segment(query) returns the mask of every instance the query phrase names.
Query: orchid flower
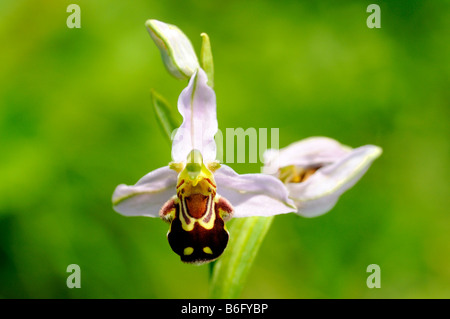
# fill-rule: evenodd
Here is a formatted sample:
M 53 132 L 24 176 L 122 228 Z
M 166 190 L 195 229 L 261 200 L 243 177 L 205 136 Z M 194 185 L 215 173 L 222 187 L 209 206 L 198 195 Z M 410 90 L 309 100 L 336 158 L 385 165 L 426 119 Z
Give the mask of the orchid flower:
M 218 129 L 216 114 L 216 99 L 214 90 L 207 84 L 208 78 L 202 69 L 198 68 L 191 78 L 187 87 L 181 93 L 178 100 L 178 109 L 184 119 L 176 133 L 172 145 L 172 154 L 173 162 L 167 166 L 152 171 L 139 180 L 135 185 L 129 186 L 122 184 L 115 189 L 112 200 L 114 209 L 121 214 L 128 216 L 158 217 L 171 224 L 167 237 L 172 250 L 179 255 L 183 262 L 200 264 L 214 260 L 219 257 L 227 246 L 229 235 L 224 223 L 232 217 L 267 216 L 295 211 L 295 207 L 292 200 L 288 198 L 288 193 L 282 182 L 273 176 L 261 174 L 249 174 L 239 175 L 231 168 L 216 161 L 216 147 L 214 136 Z
M 382 152 L 378 146 L 368 145 L 353 149 L 328 138 L 320 137 L 310 138 L 293 144 L 279 151 L 266 150 L 263 174 L 237 174 L 233 169 L 216 161 L 216 146 L 214 137 L 218 130 L 216 111 L 216 97 L 213 88 L 213 67 L 208 36 L 203 33 L 201 67 L 189 40 L 179 28 L 156 20 L 147 20 L 146 25 L 152 38 L 160 50 L 163 61 L 169 73 L 180 79 L 190 79 L 188 85 L 181 93 L 178 100 L 178 109 L 184 120 L 177 130 L 172 141 L 172 162 L 145 175 L 134 185 L 122 184 L 116 187 L 112 198 L 114 210 L 125 216 L 136 216 L 159 217 L 170 224 L 167 237 L 172 250 L 179 255 L 183 262 L 200 264 L 216 260 L 227 247 L 229 235 L 224 223 L 233 217 L 269 216 L 294 212 L 307 217 L 317 216 L 326 213 L 335 205 L 340 195 L 355 184 L 367 170 L 371 164 Z M 271 225 L 268 218 L 264 225 Z M 251 236 L 261 235 L 256 233 Z
M 292 144 L 280 150 L 267 150 L 264 156 L 265 165 L 262 172 L 275 176 L 284 182 L 289 191 L 289 196 L 295 203 L 297 207 L 297 213 L 305 217 L 313 217 L 321 215 L 332 209 L 342 194 L 356 183 L 366 172 L 374 160 L 380 156 L 383 151 L 379 146 L 367 145 L 353 149 L 329 138 L 323 137 L 311 137 Z

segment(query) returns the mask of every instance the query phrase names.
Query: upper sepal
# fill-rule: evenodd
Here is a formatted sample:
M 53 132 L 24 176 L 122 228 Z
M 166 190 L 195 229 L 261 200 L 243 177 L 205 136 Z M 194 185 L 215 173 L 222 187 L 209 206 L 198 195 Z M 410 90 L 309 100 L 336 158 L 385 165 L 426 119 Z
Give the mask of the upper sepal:
M 214 90 L 207 84 L 208 79 L 206 74 L 200 67 L 196 73 L 192 76 L 187 87 L 182 92 L 178 100 L 178 109 L 184 120 L 175 135 L 172 146 L 172 157 L 174 162 L 181 162 L 185 161 L 189 153 L 194 149 L 199 150 L 203 157 L 203 162 L 208 163 L 215 161 L 216 157 L 216 145 L 214 137 L 218 129 L 218 124 L 216 114 L 216 98 Z

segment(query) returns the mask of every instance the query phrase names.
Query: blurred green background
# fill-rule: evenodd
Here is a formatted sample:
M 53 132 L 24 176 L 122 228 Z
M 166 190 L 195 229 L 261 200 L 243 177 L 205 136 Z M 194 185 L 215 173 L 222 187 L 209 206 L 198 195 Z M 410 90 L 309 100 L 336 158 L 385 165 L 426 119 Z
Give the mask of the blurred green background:
M 322 217 L 307 219 L 291 214 L 276 217 L 255 261 L 241 297 L 248 298 L 450 298 L 449 131 L 449 1 L 377 1 L 381 8 L 381 30 L 366 27 L 368 1 L 323 1 L 307 3 L 300 1 L 135 1 L 77 0 L 81 10 L 81 30 L 66 27 L 68 1 L 1 1 L 0 5 L 0 38 L 2 43 L 0 74 L 0 298 L 206 298 L 208 294 L 208 267 L 182 264 L 166 242 L 167 223 L 145 217 L 125 218 L 111 209 L 111 194 L 118 183 L 133 184 L 147 172 L 170 162 L 170 146 L 158 126 L 149 100 L 152 87 L 174 104 L 187 82 L 173 79 L 164 68 L 157 49 L 143 25 L 146 19 L 152 18 L 178 25 L 189 37 L 199 53 L 202 31 L 210 35 L 215 62 L 215 78 L 220 128 L 280 128 L 280 147 L 309 136 L 328 136 L 354 147 L 369 144 L 381 145 L 384 152 L 358 184 L 342 196 L 335 209 Z M 81 289 L 66 288 L 67 266 L 74 263 L 81 266 Z M 366 288 L 367 266 L 374 263 L 381 266 L 381 289 Z M 240 173 L 260 171 L 260 164 L 229 164 Z

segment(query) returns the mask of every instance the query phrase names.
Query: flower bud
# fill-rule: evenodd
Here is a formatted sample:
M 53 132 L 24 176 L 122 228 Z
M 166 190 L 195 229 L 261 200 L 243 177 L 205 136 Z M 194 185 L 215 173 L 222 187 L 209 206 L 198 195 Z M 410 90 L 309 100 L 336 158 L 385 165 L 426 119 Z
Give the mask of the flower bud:
M 157 20 L 152 19 L 145 22 L 146 26 L 151 36 L 161 53 L 161 56 L 166 67 L 170 74 L 179 79 L 189 79 L 199 67 L 199 63 L 192 45 L 186 35 L 177 27 Z

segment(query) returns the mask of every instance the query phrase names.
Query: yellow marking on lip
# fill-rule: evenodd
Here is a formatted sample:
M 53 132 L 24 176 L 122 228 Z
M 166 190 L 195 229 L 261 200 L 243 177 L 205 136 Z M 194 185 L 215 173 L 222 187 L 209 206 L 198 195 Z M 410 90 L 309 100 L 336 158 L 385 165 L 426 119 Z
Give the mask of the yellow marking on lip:
M 207 246 L 203 248 L 203 251 L 208 254 L 213 254 L 213 253 L 210 247 Z
M 194 249 L 191 247 L 186 247 L 183 252 L 184 255 L 191 255 L 193 253 Z
M 215 212 L 215 205 L 214 200 L 210 194 L 209 197 L 206 212 L 198 219 L 193 217 L 188 214 L 188 211 L 185 198 L 182 199 L 180 203 L 180 214 L 179 218 L 181 222 L 183 230 L 188 231 L 192 231 L 197 222 L 202 228 L 209 230 L 213 229 L 214 227 L 216 217 Z M 210 216 L 208 221 L 206 223 L 205 220 L 206 218 L 207 220 L 209 215 Z

